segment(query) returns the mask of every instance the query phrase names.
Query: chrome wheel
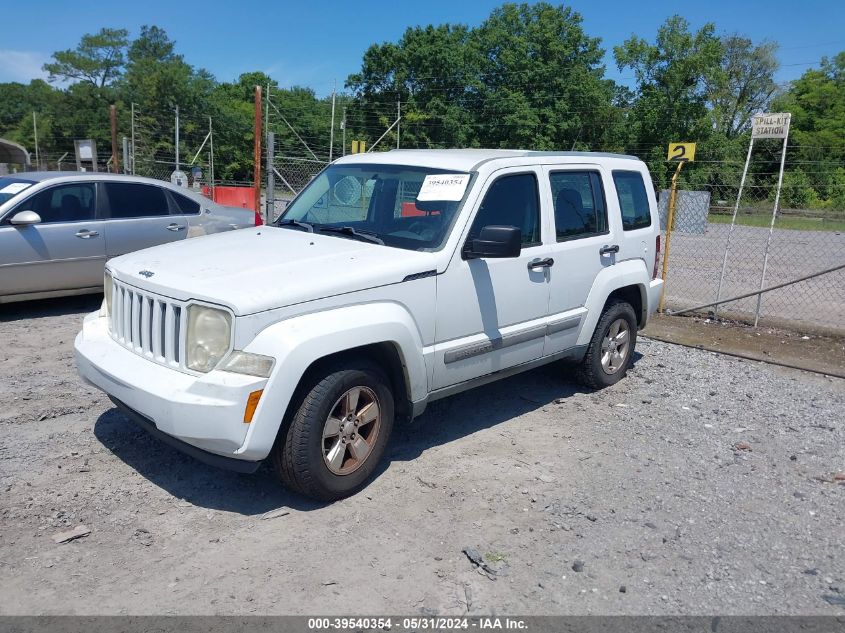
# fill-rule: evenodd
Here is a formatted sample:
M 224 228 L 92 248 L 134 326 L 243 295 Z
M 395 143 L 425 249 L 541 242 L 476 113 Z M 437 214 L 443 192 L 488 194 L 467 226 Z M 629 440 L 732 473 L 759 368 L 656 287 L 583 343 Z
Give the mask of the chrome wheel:
M 381 413 L 378 399 L 374 391 L 367 387 L 362 386 L 349 389 L 335 403 L 324 425 L 323 432 L 323 456 L 326 465 L 331 472 L 337 475 L 349 475 L 362 466 L 371 453 L 377 440 L 381 424 Z
M 608 329 L 607 333 L 602 342 L 601 349 L 601 363 L 605 372 L 609 374 L 614 374 L 627 364 L 630 350 L 631 336 L 630 328 L 627 320 L 620 318 L 613 321 Z

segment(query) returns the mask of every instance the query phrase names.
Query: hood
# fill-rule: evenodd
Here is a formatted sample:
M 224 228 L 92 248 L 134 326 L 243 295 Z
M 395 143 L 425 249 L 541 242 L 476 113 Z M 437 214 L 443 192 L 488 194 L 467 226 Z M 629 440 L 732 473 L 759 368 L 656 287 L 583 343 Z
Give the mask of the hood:
M 289 229 L 263 226 L 217 234 L 149 248 L 112 259 L 107 265 L 117 279 L 149 291 L 179 300 L 198 300 L 229 306 L 238 316 L 404 281 L 406 276 L 434 269 L 437 263 L 431 253 L 411 251 L 339 237 Z

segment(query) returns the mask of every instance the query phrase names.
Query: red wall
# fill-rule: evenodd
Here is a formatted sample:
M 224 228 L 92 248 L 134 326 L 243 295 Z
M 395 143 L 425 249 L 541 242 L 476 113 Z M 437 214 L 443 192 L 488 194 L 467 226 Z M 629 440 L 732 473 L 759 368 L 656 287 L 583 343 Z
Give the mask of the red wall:
M 253 187 L 225 186 L 216 186 L 213 190 L 214 195 L 212 199 L 216 202 L 223 205 L 244 208 L 255 211 L 254 199 L 255 193 Z M 203 186 L 201 193 L 207 197 L 211 198 L 210 192 L 208 186 Z

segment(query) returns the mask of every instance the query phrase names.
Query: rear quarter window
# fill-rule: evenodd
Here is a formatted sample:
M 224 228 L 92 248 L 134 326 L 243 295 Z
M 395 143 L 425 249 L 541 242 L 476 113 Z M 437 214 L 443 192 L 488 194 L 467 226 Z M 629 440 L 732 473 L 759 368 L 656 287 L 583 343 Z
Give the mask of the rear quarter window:
M 613 178 L 619 202 L 624 230 L 634 230 L 649 227 L 651 223 L 651 213 L 645 184 L 641 172 L 635 171 L 613 171 Z
M 169 190 L 169 194 L 173 199 L 178 209 L 178 214 L 198 214 L 200 211 L 200 204 L 197 202 L 185 196 Z

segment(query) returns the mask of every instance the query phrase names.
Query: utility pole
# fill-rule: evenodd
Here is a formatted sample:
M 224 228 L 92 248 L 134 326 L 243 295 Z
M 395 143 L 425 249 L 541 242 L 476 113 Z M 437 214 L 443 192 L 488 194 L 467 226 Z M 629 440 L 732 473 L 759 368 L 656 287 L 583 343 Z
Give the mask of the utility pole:
M 129 152 L 128 145 L 129 147 L 129 142 L 127 136 L 122 136 L 123 174 L 129 174 L 129 166 L 128 162 Z
M 397 96 L 397 120 L 396 129 L 397 137 L 396 148 L 399 149 L 400 147 L 400 130 L 401 108 L 401 98 Z
M 33 120 L 33 127 L 35 150 L 36 166 L 36 170 L 40 169 L 40 162 L 38 140 L 37 131 L 36 114 L 34 110 L 32 114 Z
M 175 109 L 175 169 L 177 172 L 180 168 L 179 151 L 179 109 L 178 104 Z
M 330 164 L 333 159 L 333 150 L 334 128 L 335 112 L 336 90 L 336 80 L 335 83 L 335 87 L 333 87 L 332 97 L 331 120 L 330 136 L 329 159 Z
M 342 135 L 342 155 L 345 156 L 346 154 L 346 108 L 344 105 L 341 125 Z
M 112 148 L 112 173 L 119 173 L 117 142 L 117 124 L 116 107 L 113 103 L 110 107 L 111 140 Z
M 261 145 L 261 136 L 262 132 L 261 125 L 262 88 L 256 84 L 254 98 L 254 210 L 260 213 L 261 199 L 261 162 L 262 158 Z

